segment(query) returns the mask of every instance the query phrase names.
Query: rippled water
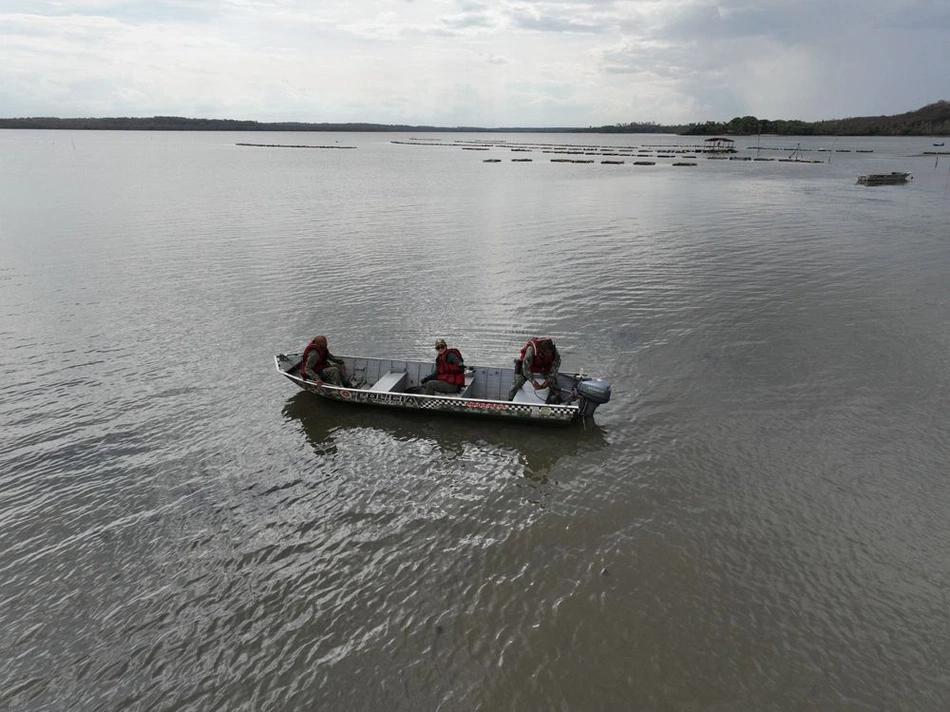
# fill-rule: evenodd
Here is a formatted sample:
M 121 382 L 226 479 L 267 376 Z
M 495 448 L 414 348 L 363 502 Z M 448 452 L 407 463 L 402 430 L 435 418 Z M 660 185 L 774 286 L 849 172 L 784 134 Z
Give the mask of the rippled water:
M 344 709 L 946 709 L 949 705 L 950 375 L 950 156 L 936 158 L 924 139 L 801 139 L 820 164 L 703 160 L 694 167 L 651 166 L 551 163 L 549 154 L 401 144 L 406 135 L 48 132 L 0 131 L 0 631 L 0 707 L 13 710 Z M 338 353 L 431 358 L 434 338 L 442 335 L 474 364 L 506 364 L 529 335 L 555 337 L 566 364 L 611 379 L 614 395 L 592 424 L 555 431 L 351 408 L 297 391 L 273 370 L 272 353 L 297 349 L 320 331 Z M 440 138 L 626 146 L 682 142 L 674 136 L 444 136 Z M 906 186 L 857 187 L 858 173 L 912 171 Z M 353 146 L 355 150 L 238 147 L 254 142 Z M 799 140 L 762 138 L 763 155 L 783 157 Z

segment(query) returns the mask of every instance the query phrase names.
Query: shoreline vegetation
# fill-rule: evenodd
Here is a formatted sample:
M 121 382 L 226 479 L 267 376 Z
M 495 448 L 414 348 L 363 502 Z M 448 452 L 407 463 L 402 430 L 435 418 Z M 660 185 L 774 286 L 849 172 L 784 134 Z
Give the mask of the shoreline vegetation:
M 48 117 L 0 118 L 0 129 L 127 130 L 182 131 L 409 132 L 524 133 L 570 133 L 593 134 L 655 133 L 686 135 L 749 135 L 764 134 L 802 136 L 950 136 L 950 102 L 941 100 L 911 112 L 889 116 L 859 117 L 811 122 L 795 120 L 767 120 L 752 116 L 736 117 L 726 123 L 711 121 L 681 125 L 663 125 L 651 122 L 618 124 L 595 127 L 502 127 L 490 128 L 466 126 L 448 127 L 417 125 L 360 123 L 258 122 L 249 120 L 188 118 L 175 116 L 90 118 L 64 118 Z

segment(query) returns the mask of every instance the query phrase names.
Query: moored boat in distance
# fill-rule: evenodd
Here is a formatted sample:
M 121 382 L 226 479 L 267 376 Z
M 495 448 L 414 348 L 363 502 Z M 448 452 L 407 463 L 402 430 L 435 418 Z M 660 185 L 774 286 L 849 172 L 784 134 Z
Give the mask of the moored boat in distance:
M 860 175 L 857 180 L 857 184 L 870 185 L 900 184 L 905 183 L 913 177 L 907 172 L 895 172 L 897 171 L 886 174 L 874 174 Z
M 506 399 L 515 374 L 514 368 L 468 367 L 465 373 L 465 385 L 457 395 L 426 395 L 421 392 L 421 379 L 433 372 L 433 361 L 342 356 L 350 382 L 346 387 L 302 377 L 299 370 L 302 354 L 277 354 L 274 359 L 278 372 L 303 389 L 327 399 L 343 402 L 446 414 L 465 415 L 549 424 L 565 425 L 577 419 L 591 417 L 598 406 L 610 401 L 611 387 L 608 381 L 578 373 L 558 373 L 556 385 L 560 403 L 547 403 L 549 389 L 535 390 L 530 382 L 526 383 L 511 402 Z

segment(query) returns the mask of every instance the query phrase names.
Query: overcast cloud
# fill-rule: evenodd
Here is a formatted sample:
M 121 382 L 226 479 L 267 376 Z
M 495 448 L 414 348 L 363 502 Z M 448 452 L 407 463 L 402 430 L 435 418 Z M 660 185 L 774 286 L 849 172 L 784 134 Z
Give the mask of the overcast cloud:
M 459 2 L 455 0 L 5 0 L 0 7 L 0 116 L 179 116 L 267 121 L 358 122 L 505 127 L 583 126 L 645 121 L 672 123 L 730 119 L 736 116 L 804 120 L 901 113 L 950 96 L 950 4 L 945 0 L 686 0 Z

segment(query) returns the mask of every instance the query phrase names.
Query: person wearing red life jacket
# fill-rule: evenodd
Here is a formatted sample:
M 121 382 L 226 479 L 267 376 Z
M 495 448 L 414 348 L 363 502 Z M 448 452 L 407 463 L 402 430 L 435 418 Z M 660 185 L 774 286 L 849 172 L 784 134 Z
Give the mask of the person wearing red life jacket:
M 516 370 L 512 385 L 508 394 L 508 400 L 512 401 L 524 384 L 530 380 L 536 391 L 550 386 L 548 403 L 559 396 L 556 384 L 556 379 L 561 363 L 561 357 L 552 339 L 545 337 L 535 337 L 528 341 L 522 348 L 519 358 L 516 362 Z M 538 380 L 535 376 L 543 376 L 543 380 Z
M 464 384 L 464 373 L 465 367 L 462 355 L 458 349 L 448 348 L 445 340 L 440 338 L 435 343 L 437 354 L 435 369 L 432 373 L 421 379 L 426 395 L 448 395 L 458 393 Z
M 306 347 L 301 361 L 300 372 L 303 377 L 312 380 L 320 380 L 338 386 L 345 386 L 346 374 L 346 369 L 342 359 L 334 356 L 328 351 L 328 343 L 325 335 L 317 335 Z

